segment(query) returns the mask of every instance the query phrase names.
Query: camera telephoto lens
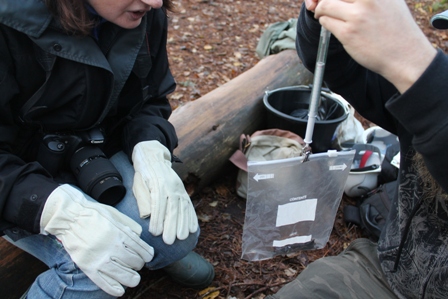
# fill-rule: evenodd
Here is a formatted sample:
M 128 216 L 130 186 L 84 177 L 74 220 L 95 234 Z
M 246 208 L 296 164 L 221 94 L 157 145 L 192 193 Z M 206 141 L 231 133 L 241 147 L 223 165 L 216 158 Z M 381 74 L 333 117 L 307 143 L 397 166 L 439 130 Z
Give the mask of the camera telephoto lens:
M 92 146 L 86 146 L 77 150 L 73 155 L 70 161 L 70 167 L 78 182 L 82 190 L 95 199 L 103 204 L 114 205 L 116 204 L 124 197 L 126 190 L 122 182 L 122 178 L 121 176 L 113 164 L 109 161 L 105 155 L 98 147 Z

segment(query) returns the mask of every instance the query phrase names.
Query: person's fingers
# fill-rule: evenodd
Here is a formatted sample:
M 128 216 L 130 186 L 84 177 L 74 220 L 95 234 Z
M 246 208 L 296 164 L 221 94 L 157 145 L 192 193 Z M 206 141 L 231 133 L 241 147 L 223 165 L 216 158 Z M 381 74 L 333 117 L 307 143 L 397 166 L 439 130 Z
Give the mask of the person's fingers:
M 117 292 L 121 291 L 122 285 L 130 287 L 136 287 L 140 282 L 141 278 L 138 272 L 128 267 L 124 266 L 119 262 L 111 260 L 107 263 L 105 263 L 101 269 L 98 269 L 98 275 L 95 277 L 97 281 L 94 283 L 98 283 L 99 278 L 105 280 L 100 283 L 101 286 L 105 286 Z
M 198 229 L 199 225 L 198 220 L 194 207 L 192 203 L 190 203 L 189 214 L 190 212 L 189 219 L 189 232 L 192 233 L 196 232 Z
M 92 281 L 104 291 L 109 294 L 115 297 L 120 297 L 124 295 L 125 291 L 125 290 L 120 282 L 101 271 L 97 271 L 99 272 L 95 275 L 93 276 L 88 273 L 85 274 L 92 280 Z M 137 285 L 140 281 L 140 276 L 133 276 L 131 280 L 132 282 L 127 284 Z
M 151 199 L 151 195 L 150 191 L 143 178 L 140 172 L 135 172 L 134 179 L 133 188 L 132 186 L 133 193 L 137 201 L 138 205 L 139 213 L 141 218 L 146 218 L 150 216 L 151 214 L 151 204 L 150 206 Z
M 318 1 L 319 0 L 305 0 L 304 3 L 305 1 L 305 5 L 307 9 L 307 10 L 315 12 L 314 11 L 317 5 Z
M 357 62 L 370 70 L 379 74 L 395 85 L 400 92 L 404 92 L 421 74 L 437 53 L 415 21 L 405 1 L 401 0 L 390 1 L 386 0 L 321 0 L 315 10 L 315 16 L 323 26 L 333 34 L 342 44 L 349 55 Z M 405 78 L 404 73 L 411 78 Z
M 343 21 L 348 19 L 350 15 L 354 15 L 359 14 L 353 9 L 357 9 L 353 2 L 341 0 L 326 0 L 319 2 L 315 10 L 315 18 L 319 19 L 322 17 L 327 17 L 341 20 Z
M 139 269 L 139 263 L 144 262 L 149 262 L 153 259 L 154 255 L 154 248 L 141 239 L 137 234 L 123 227 L 123 231 L 127 234 L 128 239 L 121 244 L 127 252 L 122 253 L 127 255 L 122 259 L 127 261 L 130 267 L 139 271 L 143 265 L 142 263 Z
M 151 215 L 149 227 L 149 231 L 155 236 L 158 236 L 162 234 L 164 228 L 164 224 L 169 195 L 167 194 L 165 189 L 161 186 L 157 180 L 151 190 Z
M 179 204 L 178 226 L 177 227 L 177 237 L 178 239 L 183 240 L 187 238 L 189 234 L 189 220 L 190 216 L 189 209 L 189 205 L 188 203 L 190 199 L 188 198 L 181 198 Z
M 177 198 L 168 197 L 166 200 L 167 202 L 166 212 L 164 221 L 163 232 L 163 241 L 169 245 L 173 244 L 176 238 L 177 228 L 179 224 L 178 222 L 179 210 L 179 199 Z

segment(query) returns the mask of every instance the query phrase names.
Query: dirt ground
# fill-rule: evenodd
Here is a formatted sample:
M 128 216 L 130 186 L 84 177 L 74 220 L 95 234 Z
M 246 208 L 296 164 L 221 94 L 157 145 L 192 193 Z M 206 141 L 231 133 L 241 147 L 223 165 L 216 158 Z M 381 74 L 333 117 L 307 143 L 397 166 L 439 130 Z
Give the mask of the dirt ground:
M 311 262 L 321 257 L 335 255 L 340 252 L 354 239 L 363 235 L 358 228 L 345 225 L 341 212 L 344 205 L 354 202 L 347 198 L 343 198 L 330 239 L 326 247 L 320 250 L 304 251 L 259 262 L 248 262 L 241 259 L 242 230 L 244 221 L 245 200 L 237 196 L 235 190 L 236 170 L 225 174 L 214 183 L 192 197 L 200 220 L 201 234 L 196 251 L 205 257 L 215 266 L 216 276 L 210 288 L 201 293 L 197 291 L 180 287 L 172 282 L 162 272 L 142 270 L 142 282 L 137 288 L 129 289 L 124 298 L 231 298 L 262 298 L 277 291 L 282 285 L 292 280 Z M 174 109 L 198 98 L 229 81 L 255 65 L 259 60 L 255 52 L 258 40 L 268 25 L 297 17 L 302 1 L 292 0 L 264 0 L 260 1 L 244 0 L 176 0 L 177 12 L 170 14 L 168 49 L 172 71 L 178 83 L 178 88 L 169 98 Z M 433 30 L 429 23 L 430 17 L 435 13 L 433 8 L 435 1 L 417 1 L 407 1 L 418 23 L 435 47 L 448 51 L 448 39 L 445 32 Z

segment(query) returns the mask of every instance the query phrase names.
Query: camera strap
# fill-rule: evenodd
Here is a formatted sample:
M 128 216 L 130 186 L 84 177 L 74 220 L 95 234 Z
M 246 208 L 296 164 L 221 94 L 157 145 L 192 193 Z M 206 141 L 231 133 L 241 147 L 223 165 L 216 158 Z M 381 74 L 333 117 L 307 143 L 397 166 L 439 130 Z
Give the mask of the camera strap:
M 34 43 L 34 49 L 36 54 L 36 58 L 39 63 L 42 67 L 46 73 L 45 81 L 39 89 L 34 93 L 32 97 L 25 102 L 20 111 L 19 119 L 23 123 L 27 122 L 29 123 L 33 122 L 30 119 L 30 114 L 37 111 L 41 109 L 46 109 L 47 106 L 33 107 L 38 101 L 41 97 L 43 93 L 46 89 L 54 64 L 56 60 L 56 56 L 44 51 Z

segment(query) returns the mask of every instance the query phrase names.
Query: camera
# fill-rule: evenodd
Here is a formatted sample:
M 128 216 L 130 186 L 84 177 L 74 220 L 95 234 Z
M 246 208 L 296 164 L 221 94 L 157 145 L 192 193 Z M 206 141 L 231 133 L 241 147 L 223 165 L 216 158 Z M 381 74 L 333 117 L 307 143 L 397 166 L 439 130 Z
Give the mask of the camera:
M 103 204 L 115 205 L 122 199 L 125 194 L 126 190 L 123 184 L 121 175 L 98 146 L 104 142 L 104 138 L 99 129 L 83 132 L 76 134 L 48 134 L 44 135 L 38 152 L 37 161 L 48 171 L 55 177 L 59 171 L 69 169 L 77 181 L 79 186 L 84 192 Z

